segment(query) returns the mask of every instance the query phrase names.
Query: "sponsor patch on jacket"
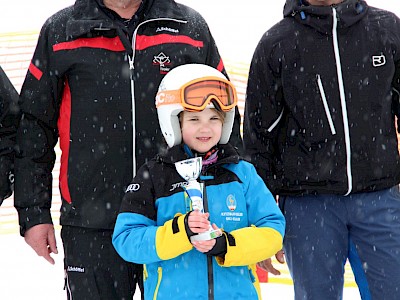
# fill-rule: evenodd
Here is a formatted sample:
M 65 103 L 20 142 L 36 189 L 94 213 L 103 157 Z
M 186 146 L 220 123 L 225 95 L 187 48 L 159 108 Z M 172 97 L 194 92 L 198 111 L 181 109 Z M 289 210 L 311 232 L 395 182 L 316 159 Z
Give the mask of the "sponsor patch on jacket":
M 180 182 L 176 183 L 173 183 L 170 190 L 168 191 L 172 191 L 176 189 L 176 188 L 185 187 L 188 185 L 188 182 Z
M 386 59 L 385 55 L 381 54 L 382 55 L 376 55 L 372 56 L 372 63 L 374 67 L 378 67 L 382 66 L 386 64 Z
M 159 53 L 159 54 L 153 57 L 153 65 L 158 66 L 159 66 L 160 72 L 160 74 L 167 74 L 170 70 L 171 61 L 169 56 L 168 56 L 162 52 Z
M 226 221 L 230 221 L 239 222 L 241 221 L 241 217 L 243 217 L 243 213 L 241 212 L 234 212 L 228 211 L 230 212 L 223 212 L 222 211 L 221 216 L 225 218 Z
M 156 32 L 161 32 L 165 31 L 175 33 L 179 33 L 179 30 L 174 28 L 164 27 L 157 27 Z
M 127 188 L 125 192 L 127 193 L 130 192 L 135 192 L 139 190 L 140 188 L 140 184 L 134 183 L 136 184 L 130 184 Z
M 241 212 L 236 212 L 237 204 L 236 197 L 235 199 L 234 195 L 231 194 L 227 196 L 226 201 L 226 205 L 229 210 L 230 211 L 222 212 L 221 211 L 221 216 L 225 218 L 226 221 L 230 221 L 239 222 L 241 221 L 241 217 L 243 217 L 243 213 Z
M 85 269 L 84 267 L 72 266 L 67 266 L 67 272 L 72 272 L 85 273 Z
M 228 196 L 226 200 L 226 204 L 229 210 L 232 211 L 236 210 L 237 204 L 235 197 L 231 194 L 229 195 Z

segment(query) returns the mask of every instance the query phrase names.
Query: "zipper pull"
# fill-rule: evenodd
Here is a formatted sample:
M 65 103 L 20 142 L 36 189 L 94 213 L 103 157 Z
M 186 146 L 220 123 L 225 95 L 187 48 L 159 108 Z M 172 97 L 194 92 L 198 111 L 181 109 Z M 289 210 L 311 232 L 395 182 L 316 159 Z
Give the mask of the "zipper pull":
M 129 54 L 128 56 L 127 54 L 129 63 L 130 75 L 132 81 L 134 77 L 134 65 L 133 58 L 131 58 Z

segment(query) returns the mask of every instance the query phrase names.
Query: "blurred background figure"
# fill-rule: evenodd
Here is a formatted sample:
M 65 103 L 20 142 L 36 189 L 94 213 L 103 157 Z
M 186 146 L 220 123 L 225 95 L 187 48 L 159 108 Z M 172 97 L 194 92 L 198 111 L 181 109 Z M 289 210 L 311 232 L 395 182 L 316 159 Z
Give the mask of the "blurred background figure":
M 11 196 L 13 191 L 14 173 L 15 140 L 16 134 L 16 130 L 19 117 L 18 112 L 18 93 L 1 67 L 0 68 L 0 205 L 2 204 L 3 200 Z

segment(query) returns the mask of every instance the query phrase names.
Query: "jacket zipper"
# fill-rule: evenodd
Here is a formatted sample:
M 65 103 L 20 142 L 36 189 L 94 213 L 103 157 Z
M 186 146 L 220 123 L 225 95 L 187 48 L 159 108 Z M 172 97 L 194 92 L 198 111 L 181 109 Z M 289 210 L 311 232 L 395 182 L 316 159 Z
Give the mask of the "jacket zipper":
M 136 140 L 135 109 L 135 97 L 134 74 L 134 65 L 133 56 L 132 58 L 128 55 L 130 74 L 131 95 L 132 109 L 132 147 L 132 172 L 134 178 L 136 174 Z
M 157 271 L 158 275 L 157 285 L 156 286 L 153 297 L 153 300 L 156 300 L 158 295 L 158 291 L 161 283 L 162 277 L 162 267 L 158 267 Z
M 138 29 L 143 25 L 150 22 L 164 20 L 168 21 L 172 21 L 180 23 L 188 23 L 184 20 L 175 19 L 171 18 L 157 18 L 155 19 L 150 19 L 143 22 L 138 25 L 135 30 L 132 37 L 132 58 L 127 53 L 129 64 L 130 73 L 131 89 L 132 114 L 132 130 L 133 128 L 132 137 L 133 137 L 132 142 L 132 148 L 133 164 L 132 168 L 133 174 L 133 178 L 136 174 L 136 135 L 135 112 L 135 93 L 134 76 L 134 72 L 135 50 L 136 38 Z
M 206 255 L 207 259 L 208 287 L 208 300 L 214 300 L 214 291 L 213 272 L 213 260 L 212 262 L 213 257 Z M 206 184 L 204 180 L 200 180 L 203 188 L 203 202 L 204 212 L 208 212 L 209 211 L 208 204 L 208 199 L 206 189 Z
M 342 71 L 341 62 L 338 43 L 337 30 L 337 14 L 336 9 L 332 6 L 333 16 L 333 27 L 332 31 L 333 39 L 333 44 L 336 63 L 337 72 L 341 104 L 343 120 L 344 128 L 344 132 L 346 151 L 346 164 L 348 184 L 348 190 L 345 196 L 349 195 L 352 190 L 352 181 L 351 158 L 351 145 L 349 129 L 346 101 Z
M 213 257 L 208 255 L 206 255 L 207 259 L 208 271 L 208 300 L 214 300 L 214 290 L 213 273 L 213 267 L 212 263 Z
M 336 133 L 332 118 L 327 101 L 321 78 L 319 74 L 317 74 L 317 82 L 321 96 L 325 112 L 330 128 L 332 135 L 335 135 Z
M 144 283 L 146 281 L 148 277 L 147 266 L 145 263 L 143 266 L 143 279 Z

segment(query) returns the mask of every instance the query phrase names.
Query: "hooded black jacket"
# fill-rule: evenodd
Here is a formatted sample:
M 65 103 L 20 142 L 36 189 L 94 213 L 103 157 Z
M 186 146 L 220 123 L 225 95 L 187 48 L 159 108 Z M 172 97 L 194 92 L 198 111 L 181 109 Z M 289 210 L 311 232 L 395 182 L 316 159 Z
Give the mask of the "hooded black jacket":
M 335 6 L 310 6 L 304 1 L 287 0 L 284 10 L 284 19 L 264 34 L 255 51 L 249 75 L 244 123 L 244 139 L 246 151 L 273 193 L 281 195 L 316 194 L 334 193 L 346 195 L 352 193 L 383 189 L 393 186 L 400 182 L 400 166 L 394 117 L 400 115 L 399 97 L 400 83 L 400 20 L 392 13 L 368 6 L 365 1 L 347 0 Z
M 18 93 L 1 67 L 0 68 L 0 204 L 12 194 L 14 167 L 14 158 L 15 150 L 14 152 L 16 130 L 19 117 L 18 103 Z
M 145 0 L 132 38 L 119 19 L 104 8 L 98 0 L 77 0 L 75 5 L 60 11 L 47 20 L 42 28 L 34 55 L 21 92 L 20 103 L 23 114 L 17 137 L 21 155 L 16 159 L 15 205 L 18 211 L 22 235 L 30 227 L 43 223 L 51 223 L 50 210 L 51 202 L 52 174 L 55 158 L 54 148 L 58 140 L 62 151 L 60 177 L 60 185 L 62 200 L 60 224 L 85 227 L 109 229 L 113 227 L 126 186 L 132 179 L 137 167 L 153 157 L 164 145 L 155 107 L 155 94 L 164 75 L 172 68 L 187 63 L 201 63 L 210 65 L 225 73 L 222 61 L 205 20 L 194 10 L 171 0 Z M 239 121 L 237 118 L 233 144 L 240 144 Z

